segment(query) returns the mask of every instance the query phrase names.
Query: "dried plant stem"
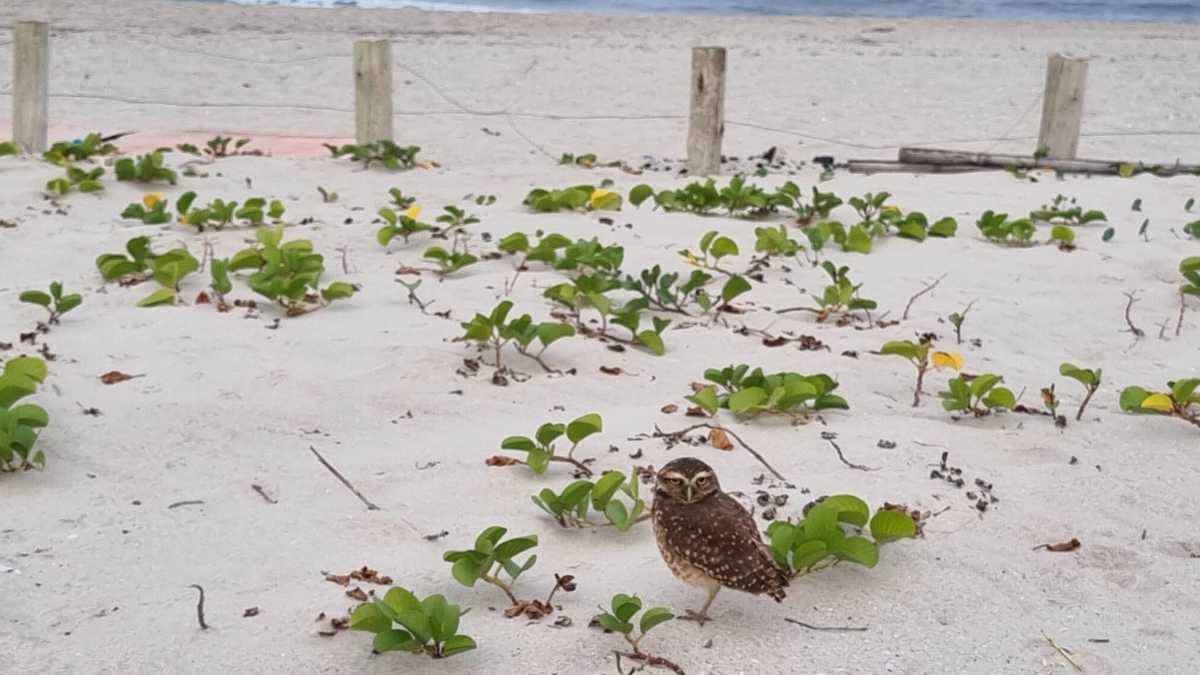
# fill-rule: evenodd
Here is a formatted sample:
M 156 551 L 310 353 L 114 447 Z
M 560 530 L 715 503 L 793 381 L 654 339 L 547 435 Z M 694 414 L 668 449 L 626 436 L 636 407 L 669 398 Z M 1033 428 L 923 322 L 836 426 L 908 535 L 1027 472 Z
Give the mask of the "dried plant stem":
M 200 628 L 203 630 L 209 629 L 204 616 L 204 611 L 205 593 L 203 588 L 197 584 L 193 584 L 188 587 L 197 589 L 199 592 L 199 597 L 197 607 L 197 616 Z
M 1144 331 L 1134 325 L 1131 318 L 1131 307 L 1140 299 L 1136 297 L 1137 290 L 1133 292 L 1123 292 L 1128 300 L 1124 313 L 1125 320 L 1129 328 L 1129 331 L 1139 338 L 1145 335 Z
M 760 463 L 777 478 L 782 481 L 788 480 L 766 461 L 763 456 L 751 447 L 734 432 L 728 428 L 708 423 L 701 423 L 673 432 L 663 432 L 656 424 L 654 438 L 669 437 L 677 441 L 681 439 L 684 435 L 694 430 L 701 428 L 712 430 L 721 430 L 733 438 Z
M 852 463 L 847 460 L 838 444 L 831 438 L 825 439 L 833 446 L 839 458 L 844 464 L 853 469 L 864 471 L 874 471 L 879 469 L 864 465 Z
M 434 301 L 427 301 L 423 302 L 416 294 L 416 290 L 420 285 L 420 280 L 414 283 L 410 284 L 400 279 L 396 279 L 395 281 L 405 287 L 408 293 L 408 300 L 410 304 L 416 304 L 422 313 L 428 314 L 427 309 Z
M 1054 649 L 1078 672 L 1083 672 L 1083 668 L 1077 663 L 1067 650 L 1059 645 L 1042 630 L 1042 636 L 1048 643 Z
M 1181 331 L 1186 307 L 1185 300 L 1186 296 L 1181 290 L 1179 294 L 1180 302 L 1180 306 L 1175 331 L 1175 336 L 1179 338 Z
M 947 275 L 943 274 L 914 295 L 909 299 L 902 314 L 902 321 L 908 319 L 909 312 L 914 302 L 920 297 L 934 290 Z
M 273 504 L 277 504 L 278 500 L 268 495 L 264 488 L 260 485 L 256 484 L 252 484 L 251 488 L 261 496 L 265 500 L 269 503 Z
M 496 576 L 483 574 L 479 578 L 501 589 L 506 595 L 512 604 L 517 606 L 520 602 L 511 591 L 511 587 L 503 582 Z
M 868 627 L 817 626 L 794 619 L 785 617 L 785 621 L 802 627 L 808 629 L 818 631 L 851 632 L 864 632 L 868 630 Z
M 1098 389 L 1099 383 L 1094 385 L 1088 386 L 1087 393 L 1080 406 L 1075 417 L 1076 421 L 1080 421 L 1085 410 L 1092 397 Z
M 920 396 L 923 386 L 923 379 L 926 373 L 928 366 L 928 362 L 917 365 L 918 372 L 917 379 L 914 391 L 914 395 L 912 407 L 918 407 L 920 403 Z
M 324 458 L 314 447 L 310 445 L 310 450 L 327 469 L 345 486 L 367 506 L 368 510 L 382 510 L 369 500 L 351 483 L 335 468 L 328 462 Z
M 628 675 L 622 670 L 621 661 L 622 657 L 630 659 L 639 663 L 644 667 L 658 668 L 672 671 L 678 675 L 686 675 L 684 670 L 678 665 L 662 657 L 644 654 L 640 652 L 624 652 L 613 650 L 617 660 L 617 671 L 622 675 Z M 631 669 L 629 673 L 637 672 Z

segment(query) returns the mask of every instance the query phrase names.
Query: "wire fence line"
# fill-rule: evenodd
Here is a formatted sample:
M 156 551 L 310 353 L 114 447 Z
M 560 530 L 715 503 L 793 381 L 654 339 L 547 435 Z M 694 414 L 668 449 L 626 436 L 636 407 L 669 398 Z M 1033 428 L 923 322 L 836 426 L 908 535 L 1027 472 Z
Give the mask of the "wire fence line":
M 410 65 L 393 60 L 393 66 L 420 81 L 451 107 L 428 109 L 393 109 L 393 116 L 399 118 L 462 116 L 485 118 L 504 118 L 515 133 L 532 147 L 549 157 L 553 155 L 516 126 L 515 119 L 579 122 L 597 121 L 640 122 L 677 122 L 689 120 L 687 114 L 630 114 L 608 113 L 573 114 L 523 110 L 498 107 L 480 108 L 469 105 L 447 92 L 443 86 Z M 1042 101 L 1043 93 L 1039 90 L 1031 95 L 1030 101 L 1000 135 L 898 141 L 894 143 L 867 143 L 826 136 L 811 131 L 764 124 L 744 119 L 726 118 L 726 126 L 745 128 L 853 149 L 878 151 L 894 149 L 901 146 L 924 146 L 954 144 L 990 143 L 988 153 L 1002 142 L 1037 140 L 1037 135 L 1012 135 Z M 93 91 L 55 92 L 52 85 L 49 99 L 112 102 L 126 105 L 201 110 L 277 110 L 354 115 L 354 107 L 295 102 L 274 103 L 266 102 L 175 100 L 117 95 Z M 164 44 L 143 33 L 144 42 L 165 51 L 249 65 L 292 66 L 324 61 L 350 61 L 351 53 L 339 51 L 286 59 L 252 58 Z M 1096 131 L 1080 133 L 1080 137 L 1094 138 L 1139 137 L 1200 137 L 1200 130 L 1170 129 L 1154 129 L 1138 131 Z M 12 98 L 11 88 L 0 89 L 0 97 Z M 388 40 L 391 44 L 406 47 L 408 43 L 398 40 Z M 523 73 L 528 73 L 537 63 L 536 56 Z M 0 41 L 0 46 L 11 44 L 12 40 Z

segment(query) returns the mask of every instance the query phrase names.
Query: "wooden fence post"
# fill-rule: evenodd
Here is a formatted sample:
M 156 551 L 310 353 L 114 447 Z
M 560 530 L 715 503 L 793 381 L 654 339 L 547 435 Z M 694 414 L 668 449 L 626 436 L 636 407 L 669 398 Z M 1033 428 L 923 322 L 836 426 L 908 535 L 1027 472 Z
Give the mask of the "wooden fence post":
M 1075 159 L 1077 153 L 1083 110 L 1087 68 L 1086 59 L 1069 58 L 1059 54 L 1051 54 L 1048 60 L 1043 106 L 1038 145 L 1038 149 L 1047 153 L 1047 157 L 1054 159 Z
M 27 153 L 39 153 L 47 150 L 48 132 L 49 51 L 49 28 L 47 23 L 23 21 L 15 23 L 13 47 L 13 141 Z
M 687 169 L 690 176 L 702 176 L 720 174 L 722 142 L 724 132 L 724 108 L 726 61 L 726 49 L 721 47 L 695 47 L 692 52 L 689 126 L 687 144 Z
M 355 83 L 355 129 L 356 143 L 360 145 L 382 140 L 393 140 L 392 63 L 391 43 L 387 40 L 359 40 L 354 43 L 353 59 Z

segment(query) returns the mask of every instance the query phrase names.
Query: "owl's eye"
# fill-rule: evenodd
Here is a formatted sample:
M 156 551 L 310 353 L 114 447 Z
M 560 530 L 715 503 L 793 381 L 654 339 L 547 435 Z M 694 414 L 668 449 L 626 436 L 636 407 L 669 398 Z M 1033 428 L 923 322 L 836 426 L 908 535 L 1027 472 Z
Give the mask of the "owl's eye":
M 685 482 L 680 478 L 670 477 L 665 479 L 669 484 L 674 485 L 681 485 Z
M 702 476 L 696 479 L 697 485 L 705 485 L 709 483 L 710 477 L 708 476 Z

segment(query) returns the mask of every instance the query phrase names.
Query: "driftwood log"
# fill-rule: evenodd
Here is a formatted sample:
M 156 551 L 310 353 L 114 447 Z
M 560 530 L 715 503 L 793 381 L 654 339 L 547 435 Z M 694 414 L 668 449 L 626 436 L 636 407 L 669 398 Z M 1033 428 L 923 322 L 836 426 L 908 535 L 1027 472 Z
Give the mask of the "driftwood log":
M 1027 155 L 996 153 L 984 153 L 928 148 L 900 148 L 897 161 L 883 160 L 848 160 L 847 167 L 851 172 L 862 173 L 889 172 L 933 173 L 954 173 L 974 171 L 1004 169 L 1047 169 L 1067 173 L 1086 173 L 1102 175 L 1125 175 L 1148 173 L 1158 176 L 1191 175 L 1200 176 L 1200 164 L 1156 164 L 1141 162 L 1086 159 L 1062 159 L 1040 158 Z

